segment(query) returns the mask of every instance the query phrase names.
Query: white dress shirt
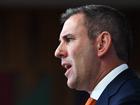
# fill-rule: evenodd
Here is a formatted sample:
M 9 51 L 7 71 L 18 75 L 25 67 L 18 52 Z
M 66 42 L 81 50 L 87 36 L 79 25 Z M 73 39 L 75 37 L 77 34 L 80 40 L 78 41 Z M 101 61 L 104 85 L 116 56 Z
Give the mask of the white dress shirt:
M 117 67 L 114 69 L 103 78 L 97 85 L 93 90 L 90 95 L 90 97 L 96 100 L 98 100 L 98 99 L 109 83 L 122 72 L 128 68 L 128 65 L 126 64 L 121 64 L 121 65 Z

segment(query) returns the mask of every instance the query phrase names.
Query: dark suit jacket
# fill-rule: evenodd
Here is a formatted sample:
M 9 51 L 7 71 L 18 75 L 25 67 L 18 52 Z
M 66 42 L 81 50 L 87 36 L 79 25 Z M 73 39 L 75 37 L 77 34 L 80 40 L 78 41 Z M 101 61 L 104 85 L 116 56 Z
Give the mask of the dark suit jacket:
M 124 71 L 116 77 L 106 88 L 103 92 L 102 95 L 101 95 L 96 103 L 96 105 L 140 105 L 140 79 L 138 79 L 138 78 L 131 69 L 129 69 Z

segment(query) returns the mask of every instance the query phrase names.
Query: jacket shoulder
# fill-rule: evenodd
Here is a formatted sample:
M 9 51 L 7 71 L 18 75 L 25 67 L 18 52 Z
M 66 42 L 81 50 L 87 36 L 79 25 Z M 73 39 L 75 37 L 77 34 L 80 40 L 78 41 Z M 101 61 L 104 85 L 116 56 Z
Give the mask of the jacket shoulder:
M 100 97 L 97 102 L 97 105 L 140 105 L 140 80 L 131 69 L 127 69 L 129 70 L 126 70 L 117 76 L 106 88 Z M 134 103 L 135 101 L 135 104 L 132 104 L 132 102 Z

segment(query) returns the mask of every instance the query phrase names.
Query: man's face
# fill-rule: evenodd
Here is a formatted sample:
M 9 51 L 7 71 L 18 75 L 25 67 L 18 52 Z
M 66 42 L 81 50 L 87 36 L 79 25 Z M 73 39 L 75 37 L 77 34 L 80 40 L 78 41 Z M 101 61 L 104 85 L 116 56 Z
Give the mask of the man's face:
M 95 43 L 93 40 L 89 39 L 87 30 L 84 23 L 84 15 L 80 14 L 76 14 L 76 15 L 71 16 L 64 24 L 62 31 L 61 30 L 59 41 L 60 39 L 60 43 L 58 47 L 55 52 L 55 56 L 61 59 L 61 64 L 66 70 L 65 75 L 67 78 L 67 85 L 71 88 L 77 89 L 80 90 L 89 90 L 94 81 L 93 81 L 96 77 L 97 72 L 96 67 L 97 69 L 97 60 L 95 46 L 97 44 L 93 44 Z

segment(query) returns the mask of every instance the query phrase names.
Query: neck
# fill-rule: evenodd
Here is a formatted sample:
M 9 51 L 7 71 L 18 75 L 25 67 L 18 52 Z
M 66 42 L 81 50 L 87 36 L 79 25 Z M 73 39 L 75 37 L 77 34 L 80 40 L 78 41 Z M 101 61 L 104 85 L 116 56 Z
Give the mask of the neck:
M 91 86 L 89 91 L 87 92 L 90 94 L 97 84 L 110 72 L 115 68 L 120 65 L 125 63 L 125 62 L 119 59 L 115 59 L 113 60 L 108 60 L 108 62 L 107 62 L 103 60 L 102 61 L 101 63 L 100 61 L 100 66 L 99 71 L 97 75 L 95 80 L 92 82 L 92 86 Z

